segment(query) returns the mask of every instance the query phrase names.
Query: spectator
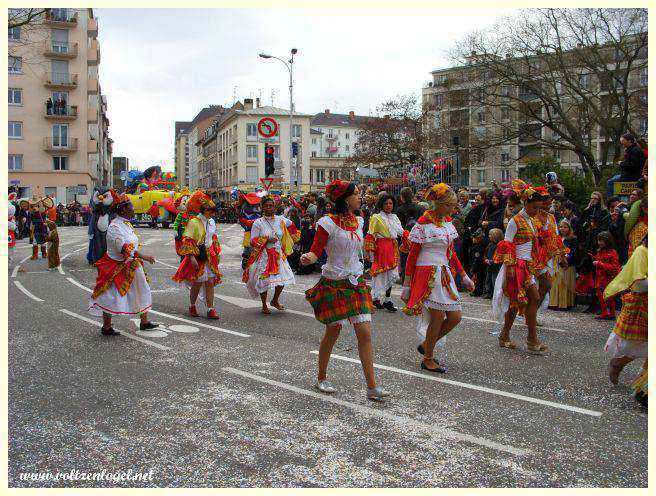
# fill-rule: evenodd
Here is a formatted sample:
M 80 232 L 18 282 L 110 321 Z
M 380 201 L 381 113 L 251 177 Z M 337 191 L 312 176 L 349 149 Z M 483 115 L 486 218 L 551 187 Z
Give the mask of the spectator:
M 49 97 L 46 102 L 47 114 L 48 115 L 52 115 L 53 113 L 53 102 L 51 98 Z
M 565 192 L 564 187 L 558 181 L 557 174 L 554 172 L 550 172 L 546 174 L 547 188 L 549 194 L 553 197 L 563 197 Z
M 639 188 L 635 188 L 630 194 L 627 207 L 628 208 L 630 209 L 633 204 L 637 201 L 642 199 L 644 196 L 644 190 Z
M 639 181 L 643 175 L 643 166 L 645 165 L 646 159 L 644 152 L 638 145 L 635 138 L 631 133 L 626 133 L 620 139 L 620 144 L 626 149 L 622 160 L 619 165 L 620 173 L 608 180 L 607 185 L 607 195 L 611 197 L 613 189 L 613 183 L 617 181 Z
M 402 189 L 400 193 L 401 203 L 397 210 L 397 215 L 399 218 L 404 229 L 410 231 L 421 214 L 419 206 L 413 200 L 413 193 L 411 188 L 406 187 Z
M 605 289 L 608 284 L 619 272 L 621 268 L 618 258 L 617 252 L 613 249 L 612 244 L 611 236 L 609 232 L 605 231 L 599 234 L 597 238 L 598 249 L 596 254 L 593 259 L 593 265 L 595 268 L 595 286 L 597 297 L 601 305 L 601 314 L 596 318 L 607 320 L 614 320 L 615 316 L 615 302 L 613 298 L 606 300 L 603 295 Z
M 504 232 L 507 227 L 509 220 L 515 215 L 521 211 L 522 205 L 521 201 L 518 195 L 514 191 L 506 197 L 506 205 L 504 209 L 503 218 L 503 228 Z
M 484 243 L 485 234 L 482 229 L 478 228 L 472 235 L 472 242 L 469 248 L 469 258 L 471 270 L 475 283 L 475 289 L 471 296 L 482 296 L 485 288 L 486 266 L 484 261 L 485 257 L 485 251 L 486 247 Z
M 610 219 L 610 215 L 604 204 L 602 193 L 594 190 L 591 194 L 590 200 L 582 215 L 583 228 L 588 230 L 591 226 L 591 221 L 595 220 L 596 227 L 602 230 L 607 230 Z
M 625 210 L 621 203 L 615 206 L 610 215 L 609 231 L 614 245 L 617 249 L 618 256 L 621 264 L 625 264 L 628 258 L 627 253 L 628 248 L 625 236 L 624 237 L 625 221 L 624 215 Z
M 306 199 L 307 201 L 307 205 L 305 208 L 306 213 L 312 217 L 313 221 L 317 220 L 317 194 L 313 192 L 309 192 Z
M 498 243 L 502 240 L 504 235 L 502 230 L 498 228 L 492 228 L 489 232 L 489 241 L 486 250 L 484 262 L 486 266 L 485 287 L 485 291 L 483 297 L 487 299 L 492 299 L 495 282 L 501 267 L 501 263 L 495 263 L 493 257 Z
M 551 287 L 549 308 L 553 310 L 569 310 L 575 307 L 576 294 L 575 290 L 576 282 L 576 272 L 575 268 L 577 260 L 578 248 L 578 240 L 572 229 L 570 222 L 566 219 L 560 220 L 559 229 L 560 234 L 563 238 L 563 245 L 570 250 L 562 261 L 561 259 L 556 266 L 556 271 L 554 280 Z
M 502 200 L 502 193 L 494 191 L 491 196 L 489 205 L 485 215 L 486 219 L 481 222 L 481 226 L 483 227 L 486 237 L 491 229 L 503 229 L 503 222 L 504 206 Z

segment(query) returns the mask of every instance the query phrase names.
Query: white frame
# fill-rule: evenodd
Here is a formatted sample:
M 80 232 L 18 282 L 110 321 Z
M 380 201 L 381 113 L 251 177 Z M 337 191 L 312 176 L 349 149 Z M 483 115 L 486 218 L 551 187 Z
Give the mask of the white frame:
M 9 139 L 22 139 L 23 137 L 22 131 L 23 129 L 22 125 L 22 121 L 9 121 L 8 127 L 9 131 L 8 135 Z M 15 125 L 18 125 L 20 130 L 20 135 L 16 136 L 9 134 L 13 130 L 15 130 Z
M 9 66 L 8 70 L 10 74 L 22 74 L 22 57 L 18 56 L 11 56 L 10 54 L 9 59 Z M 11 64 L 12 59 L 13 60 L 18 63 L 19 67 L 17 69 L 15 68 L 16 64 Z
M 8 157 L 8 170 L 13 171 L 23 170 L 23 154 L 9 154 Z M 19 156 L 20 158 L 20 166 L 18 169 L 16 166 L 16 160 Z
M 62 171 L 67 171 L 69 170 L 69 166 L 68 157 L 66 156 L 53 156 L 52 159 L 52 170 L 57 172 Z M 59 158 L 59 163 L 60 167 L 59 169 L 55 168 L 55 160 Z M 64 159 L 66 164 L 66 168 L 61 168 L 62 159 Z
M 21 106 L 23 105 L 22 92 L 22 88 L 16 88 L 10 87 L 9 89 L 8 87 L 9 94 L 11 94 L 12 95 L 10 100 L 8 101 L 8 105 L 17 106 Z M 17 103 L 14 98 L 16 93 L 20 94 L 20 102 Z

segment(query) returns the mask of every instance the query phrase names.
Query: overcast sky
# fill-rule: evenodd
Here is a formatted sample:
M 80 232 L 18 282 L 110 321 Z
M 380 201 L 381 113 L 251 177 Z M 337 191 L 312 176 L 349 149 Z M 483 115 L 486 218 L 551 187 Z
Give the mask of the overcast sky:
M 114 141 L 114 156 L 128 156 L 131 166 L 141 169 L 156 164 L 173 171 L 174 121 L 191 120 L 202 107 L 211 104 L 231 105 L 237 99 L 261 96 L 262 104 L 289 108 L 288 73 L 280 61 L 259 59 L 257 54 L 263 52 L 285 57 L 293 46 L 299 50 L 294 63 L 294 99 L 297 111 L 312 114 L 329 108 L 331 112 L 369 114 L 386 98 L 410 94 L 421 95 L 421 87 L 430 80 L 430 71 L 450 65 L 447 52 L 455 41 L 471 30 L 492 24 L 496 17 L 511 11 L 499 9 L 464 8 L 426 10 L 352 9 L 348 10 L 292 9 L 95 9 L 94 14 L 99 20 L 99 36 L 101 48 L 100 80 L 103 93 L 107 95 L 111 137 Z

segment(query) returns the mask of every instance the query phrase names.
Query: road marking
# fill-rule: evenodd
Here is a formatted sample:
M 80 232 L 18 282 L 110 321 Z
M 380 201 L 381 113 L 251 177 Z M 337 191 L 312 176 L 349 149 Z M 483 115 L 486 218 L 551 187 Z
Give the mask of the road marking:
M 488 319 L 484 319 L 462 315 L 462 320 L 469 320 L 487 323 L 491 323 L 499 325 L 502 325 L 502 323 L 494 320 Z M 562 333 L 570 333 L 572 332 L 567 330 L 549 327 L 538 325 L 537 328 L 539 330 L 548 330 L 557 332 Z M 518 324 L 513 324 L 513 328 L 515 325 L 523 327 L 527 327 L 526 324 L 522 324 L 516 323 Z
M 170 268 L 176 269 L 177 271 L 178 267 L 178 266 L 171 265 L 163 262 L 159 260 L 156 260 L 156 263 L 160 263 L 160 264 Z
M 81 284 L 77 281 L 74 279 L 70 277 L 66 277 L 69 282 L 90 293 L 92 293 L 92 290 L 89 288 Z
M 73 254 L 82 251 L 86 246 L 87 245 L 82 245 L 82 247 L 78 247 L 78 249 L 68 253 L 62 257 L 61 256 L 60 262 L 64 260 Z
M 18 270 L 20 269 L 21 265 L 31 258 L 31 255 L 29 255 L 26 257 L 17 264 L 13 269 L 11 277 L 14 278 L 16 278 Z
M 37 297 L 27 290 L 19 281 L 15 280 L 14 279 L 14 283 L 18 289 L 30 298 L 34 300 L 40 302 L 45 301 Z
M 65 275 L 63 268 L 61 264 L 61 262 L 57 267 L 58 272 L 62 275 Z
M 491 440 L 423 423 L 408 417 L 393 414 L 387 411 L 358 404 L 297 387 L 293 385 L 277 381 L 229 367 L 222 367 L 222 371 L 263 383 L 279 387 L 283 389 L 314 398 L 326 402 L 346 407 L 368 416 L 383 418 L 400 425 L 407 431 L 413 429 L 448 438 L 455 441 L 466 442 L 515 455 L 522 456 L 529 454 L 530 450 L 497 443 Z
M 229 334 L 247 338 L 252 336 L 248 334 L 238 332 L 199 322 L 172 315 L 150 309 L 149 312 L 150 313 L 167 317 L 171 319 L 176 320 L 197 326 L 203 327 L 218 331 Z
M 170 348 L 147 340 L 123 331 L 116 329 L 119 334 L 125 337 L 148 345 L 169 352 Z M 60 309 L 61 312 L 68 315 L 78 319 L 89 323 L 98 327 L 102 327 L 102 323 L 70 311 L 66 309 Z
M 374 368 L 400 373 L 402 374 L 451 385 L 458 386 L 483 392 L 547 406 L 559 409 L 592 416 L 595 417 L 602 417 L 602 412 L 595 411 L 545 400 L 540 399 L 494 389 L 428 375 L 388 366 L 374 364 Z M 334 354 L 331 354 L 331 358 L 360 365 L 360 361 L 352 358 Z M 312 351 L 309 353 L 318 355 L 318 351 Z
M 229 303 L 244 309 L 261 308 L 261 303 L 256 301 L 242 298 L 225 295 L 216 294 L 215 297 L 221 300 Z M 287 307 L 284 311 L 275 313 L 286 313 L 298 315 L 306 317 L 315 318 L 314 314 L 309 313 L 290 309 Z

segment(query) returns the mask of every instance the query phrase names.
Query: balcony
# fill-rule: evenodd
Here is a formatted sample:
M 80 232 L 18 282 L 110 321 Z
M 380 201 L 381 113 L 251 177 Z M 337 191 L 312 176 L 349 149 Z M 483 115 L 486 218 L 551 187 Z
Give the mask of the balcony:
M 44 77 L 44 84 L 47 88 L 54 89 L 73 89 L 77 87 L 78 83 L 78 74 L 64 73 L 59 73 L 54 72 L 50 73 L 46 73 Z
M 87 93 L 90 94 L 97 94 L 99 91 L 99 84 L 98 77 L 96 76 L 89 76 L 88 80 Z
M 73 152 L 77 151 L 78 147 L 78 139 L 76 138 L 63 139 L 59 138 L 50 138 L 46 137 L 44 140 L 44 151 L 52 153 L 64 153 Z
M 328 140 L 335 140 L 337 139 L 337 135 L 334 135 L 328 134 L 327 137 Z
M 93 123 L 98 122 L 98 108 L 88 107 L 87 118 L 87 122 L 89 122 Z
M 89 18 L 87 22 L 87 33 L 90 35 L 97 36 L 98 32 L 98 23 L 97 19 L 93 18 Z
M 45 14 L 43 23 L 51 27 L 72 28 L 77 26 L 78 19 L 77 12 L 72 13 L 67 10 L 69 9 L 49 9 Z
M 76 58 L 78 54 L 78 43 L 73 43 L 50 40 L 45 40 L 44 45 L 44 56 L 50 58 L 63 60 Z
M 58 107 L 48 106 L 46 103 L 45 108 L 45 118 L 49 120 L 58 121 L 72 121 L 76 119 L 78 115 L 78 110 L 77 106 L 71 106 L 67 105 L 63 107 Z
M 87 149 L 87 153 L 98 153 L 98 141 L 94 139 L 90 139 L 88 140 Z
M 98 40 L 92 40 L 91 45 L 87 50 L 87 65 L 98 65 L 100 62 L 100 52 Z

